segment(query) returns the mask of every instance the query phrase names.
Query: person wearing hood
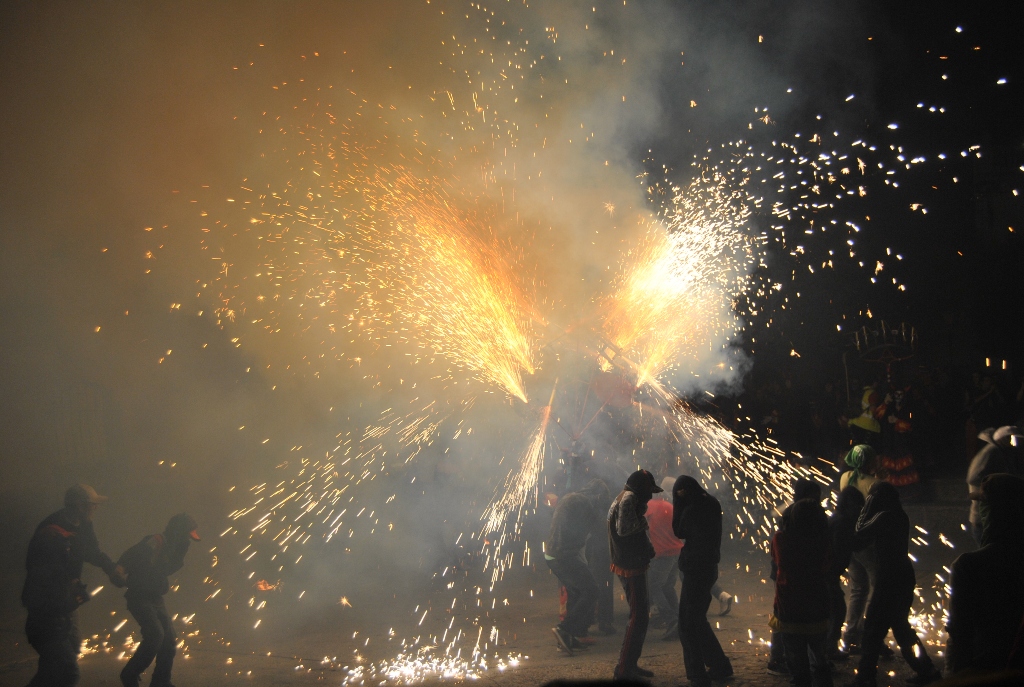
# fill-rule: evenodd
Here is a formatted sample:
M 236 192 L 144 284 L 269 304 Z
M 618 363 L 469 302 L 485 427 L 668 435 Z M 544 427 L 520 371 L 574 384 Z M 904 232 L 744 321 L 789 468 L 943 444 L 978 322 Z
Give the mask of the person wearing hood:
M 839 646 L 843 625 L 847 611 L 841 580 L 842 576 L 846 575 L 853 553 L 853 541 L 857 521 L 865 503 L 864 495 L 855 487 L 849 486 L 841 491 L 837 499 L 835 511 L 828 521 L 829 537 L 832 549 L 832 562 L 828 580 L 830 610 L 829 619 L 829 630 L 826 639 L 826 651 L 830 659 L 844 661 L 848 659 L 849 653 Z
M 128 549 L 118 560 L 117 569 L 127 578 L 127 591 L 125 595 L 129 612 L 140 626 L 142 641 L 121 672 L 120 679 L 123 687 L 138 687 L 141 675 L 155 659 L 156 663 L 150 683 L 152 687 L 172 687 L 170 680 L 176 650 L 177 638 L 163 598 L 169 590 L 168 576 L 181 569 L 191 542 L 200 540 L 196 522 L 190 515 L 181 512 L 170 519 L 163 533 L 146 536 L 137 544 Z
M 980 489 L 982 482 L 988 475 L 998 473 L 1021 474 L 1022 468 L 1020 452 L 1024 446 L 1024 435 L 1014 426 L 1004 426 L 997 429 L 989 428 L 979 433 L 978 437 L 984 444 L 971 461 L 967 476 L 968 492 L 977 493 Z M 969 520 L 973 537 L 978 545 L 982 546 L 983 525 L 980 510 L 980 501 L 972 498 Z
M 941 679 L 924 646 L 909 623 L 909 615 L 914 598 L 915 574 L 909 558 L 910 521 L 901 504 L 897 488 L 887 482 L 878 482 L 872 487 L 857 523 L 854 538 L 854 547 L 873 544 L 875 548 L 874 585 L 869 596 L 856 680 L 850 684 L 858 687 L 875 686 L 878 660 L 883 642 L 890 628 L 908 665 L 915 671 L 916 675 L 906 680 L 907 685 L 924 685 Z
M 624 590 L 630 613 L 618 661 L 613 676 L 616 680 L 642 680 L 653 676 L 652 672 L 639 667 L 637 663 L 642 651 L 649 623 L 650 606 L 647 575 L 650 562 L 655 556 L 655 550 L 648 534 L 649 524 L 644 515 L 654 494 L 662 491 L 649 471 L 640 469 L 629 476 L 623 489 L 614 500 L 609 510 L 607 519 L 611 559 L 611 570 L 617 575 Z
M 946 669 L 949 675 L 967 672 L 996 672 L 1006 668 L 1024 613 L 1024 479 L 1010 474 L 996 473 L 986 477 L 971 497 L 979 504 L 983 526 L 982 549 L 960 555 L 952 565 L 949 620 L 947 624 Z
M 814 517 L 820 526 L 827 526 L 827 516 L 820 505 L 822 498 L 821 486 L 816 481 L 804 478 L 797 478 L 793 484 L 793 501 L 781 512 L 779 530 L 783 528 L 791 516 L 793 504 L 802 501 L 807 501 L 817 505 L 813 510 Z M 773 631 L 771 641 L 767 671 L 771 674 L 779 676 L 791 676 L 789 663 L 786 659 L 786 651 L 783 639 L 777 632 Z M 770 579 L 777 581 L 777 569 L 776 562 L 773 556 L 771 563 Z
M 713 680 L 728 679 L 733 673 L 731 662 L 725 654 L 706 617 L 711 600 L 712 590 L 718 577 L 722 527 L 722 510 L 718 501 L 704 490 L 694 478 L 685 475 L 678 477 L 673 487 L 673 529 L 676 536 L 685 542 L 679 556 L 679 567 L 682 577 L 678 622 L 687 678 L 693 687 L 706 687 Z
M 92 518 L 98 504 L 108 500 L 88 485 L 80 484 L 67 489 L 64 499 L 64 508 L 50 515 L 38 525 L 29 544 L 26 559 L 26 576 L 21 599 L 28 613 L 25 627 L 28 642 L 39 655 L 37 672 L 30 684 L 69 686 L 79 684 L 78 658 L 81 642 L 78 629 L 76 609 L 91 599 L 82 577 L 85 563 L 101 568 L 115 586 L 123 586 L 124 582 L 110 557 L 101 550 L 93 527 Z
M 773 631 L 773 643 L 782 640 L 793 687 L 832 687 L 831 668 L 826 655 L 826 639 L 829 615 L 829 573 L 832 567 L 828 528 L 820 513 L 820 503 L 810 499 L 794 501 L 771 543 L 771 553 L 776 575 L 773 611 L 769 624 Z
M 557 503 L 553 514 L 549 537 L 544 546 L 544 556 L 549 568 L 567 591 L 566 611 L 562 621 L 552 630 L 559 648 L 571 657 L 577 648 L 585 648 L 578 638 L 585 635 L 591 623 L 598 591 L 598 586 L 583 556 L 583 550 L 600 516 L 595 507 L 607 496 L 607 487 L 598 480 L 592 480 L 582 492 L 565 494 Z

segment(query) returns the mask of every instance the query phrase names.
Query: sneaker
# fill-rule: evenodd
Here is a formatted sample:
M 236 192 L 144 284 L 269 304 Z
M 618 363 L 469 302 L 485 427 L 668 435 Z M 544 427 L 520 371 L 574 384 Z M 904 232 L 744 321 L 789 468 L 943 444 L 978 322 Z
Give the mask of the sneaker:
M 678 628 L 678 622 L 673 622 L 675 623 L 670 624 L 661 638 L 663 642 L 664 641 L 679 641 L 680 638 Z
M 599 634 L 606 636 L 617 634 L 618 630 L 613 625 L 609 624 L 601 624 L 598 629 Z
M 552 631 L 555 637 L 558 648 L 569 656 L 573 656 L 574 654 L 572 646 L 573 642 L 573 638 L 569 634 L 557 627 L 553 627 Z
M 767 665 L 767 672 L 772 675 L 785 677 L 790 675 L 790 671 L 786 663 L 782 661 L 769 661 Z
M 733 596 L 727 592 L 723 592 L 718 598 L 719 602 L 719 616 L 725 616 L 729 614 L 731 610 L 733 601 Z
M 927 672 L 923 674 L 919 673 L 906 679 L 906 684 L 915 687 L 919 687 L 937 682 L 942 679 L 941 673 L 940 673 L 933 667 L 930 672 Z

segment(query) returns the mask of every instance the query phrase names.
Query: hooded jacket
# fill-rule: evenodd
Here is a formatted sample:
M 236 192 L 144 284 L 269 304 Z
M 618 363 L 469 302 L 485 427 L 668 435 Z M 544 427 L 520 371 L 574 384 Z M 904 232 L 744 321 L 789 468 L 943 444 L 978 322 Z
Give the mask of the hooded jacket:
M 989 498 L 989 510 L 983 536 L 984 546 L 980 550 L 964 553 L 955 560 L 952 567 L 950 604 L 946 657 L 948 670 L 953 673 L 969 669 L 992 671 L 1005 669 L 1024 611 L 1024 481 L 1009 475 L 996 474 L 991 479 L 1001 479 L 1007 487 L 998 498 Z
M 71 612 L 87 599 L 82 578 L 84 563 L 89 563 L 104 570 L 109 576 L 116 570 L 113 561 L 100 549 L 91 521 L 77 517 L 72 510 L 66 508 L 50 515 L 39 524 L 29 544 L 26 560 L 26 579 L 22 593 L 22 603 L 30 612 L 51 615 L 63 615 Z
M 684 571 L 717 566 L 720 560 L 720 553 L 722 526 L 722 509 L 717 499 L 704 490 L 694 478 L 684 475 L 677 479 L 673 488 L 673 530 L 677 538 L 683 540 L 684 544 L 679 556 L 679 568 Z
M 838 496 L 835 511 L 828 521 L 829 536 L 832 547 L 832 566 L 831 573 L 834 579 L 845 573 L 852 557 L 857 521 L 865 503 L 865 499 L 860 490 L 851 486 L 842 490 Z
M 195 521 L 185 514 L 173 516 L 163 534 L 146 536 L 137 544 L 125 551 L 119 559 L 118 564 L 125 572 L 127 583 L 126 599 L 156 601 L 169 591 L 168 576 L 181 569 L 190 544 L 190 532 L 196 529 Z
M 855 550 L 874 544 L 875 557 L 875 585 L 872 596 L 881 591 L 912 591 L 915 584 L 915 572 L 908 556 L 909 549 L 910 525 L 908 516 L 902 508 L 896 488 L 888 482 L 878 482 L 873 486 L 857 522 L 853 542 Z
M 645 572 L 649 566 L 650 560 L 655 557 L 655 550 L 648 535 L 649 523 L 644 516 L 652 496 L 649 490 L 642 489 L 628 483 L 613 502 L 609 510 L 607 520 L 612 571 L 621 576 L 626 577 Z
M 772 626 L 777 631 L 805 634 L 825 632 L 829 611 L 828 578 L 832 565 L 827 526 L 819 515 L 820 503 L 808 499 L 795 502 L 788 510 L 790 514 L 771 541 L 771 555 L 777 571 Z

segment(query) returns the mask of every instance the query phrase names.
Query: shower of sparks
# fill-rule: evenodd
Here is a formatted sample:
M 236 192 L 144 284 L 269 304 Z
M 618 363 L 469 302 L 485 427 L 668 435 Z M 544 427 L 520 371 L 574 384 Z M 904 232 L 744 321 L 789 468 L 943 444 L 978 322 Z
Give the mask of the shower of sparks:
M 717 338 L 731 340 L 738 325 L 731 308 L 726 314 L 730 321 L 722 321 L 721 304 L 730 302 L 747 288 L 750 266 L 755 262 L 745 225 L 751 211 L 742 195 L 732 189 L 723 175 L 713 174 L 698 175 L 685 189 L 675 188 L 671 206 L 665 212 L 665 223 L 652 221 L 639 244 L 627 253 L 624 272 L 605 303 L 605 331 L 611 341 L 635 360 L 638 386 L 656 379 L 671 365 L 696 356 L 696 348 L 706 348 L 707 342 Z
M 516 255 L 511 246 L 497 246 L 478 237 L 488 234 L 481 220 L 458 211 L 456 203 L 440 189 L 402 170 L 393 181 L 379 175 L 379 186 L 387 190 L 377 207 L 384 210 L 394 230 L 370 234 L 384 259 L 371 266 L 371 273 L 383 285 L 393 288 L 395 308 L 409 326 L 409 336 L 475 374 L 484 382 L 495 385 L 524 402 L 528 401 L 522 382 L 522 372 L 533 374 L 533 338 L 527 313 L 530 307 L 522 292 L 521 267 L 507 259 Z

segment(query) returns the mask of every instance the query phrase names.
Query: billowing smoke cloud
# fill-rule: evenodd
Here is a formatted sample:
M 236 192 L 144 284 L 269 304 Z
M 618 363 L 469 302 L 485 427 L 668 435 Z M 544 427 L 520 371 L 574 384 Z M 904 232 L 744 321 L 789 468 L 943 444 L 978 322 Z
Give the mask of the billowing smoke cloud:
M 852 19 L 842 3 L 786 5 L 698 3 L 495 3 L 315 3 L 255 6 L 246 2 L 187 8 L 5 6 L 0 44 L 0 151 L 4 172 L 0 261 L 0 368 L 4 421 L 0 434 L 2 539 L 4 603 L 13 605 L 20 582 L 20 558 L 34 522 L 56 507 L 67 484 L 85 480 L 112 497 L 96 519 L 105 547 L 114 555 L 181 509 L 193 512 L 216 542 L 228 511 L 246 506 L 250 486 L 293 479 L 306 460 L 339 460 L 364 440 L 363 426 L 386 423 L 387 411 L 435 395 L 447 424 L 364 484 L 351 509 L 379 510 L 395 495 L 388 514 L 353 526 L 353 545 L 322 545 L 284 589 L 310 588 L 324 615 L 347 612 L 335 602 L 342 593 L 358 602 L 400 585 L 410 603 L 470 547 L 465 538 L 536 421 L 535 408 L 509 404 L 505 394 L 467 381 L 443 357 L 410 371 L 402 349 L 328 333 L 330 321 L 307 315 L 321 306 L 288 285 L 272 332 L 270 310 L 260 310 L 255 276 L 265 252 L 246 231 L 249 209 L 226 204 L 284 189 L 309 173 L 302 165 L 301 114 L 329 109 L 352 123 L 345 136 L 442 161 L 441 168 L 485 209 L 508 206 L 492 237 L 503 246 L 520 242 L 539 317 L 558 329 L 597 321 L 624 257 L 670 200 L 655 191 L 689 183 L 692 154 L 747 133 L 755 108 L 769 105 L 773 117 L 804 112 L 807 92 L 823 87 L 822 66 L 845 60 Z M 734 372 L 716 383 L 735 382 L 744 368 L 724 326 L 675 379 L 684 390 L 703 389 L 707 373 L 721 363 Z M 200 584 L 215 557 L 241 579 L 245 566 L 213 544 L 196 551 L 185 593 L 198 603 L 211 591 Z M 541 371 L 529 391 L 542 404 L 554 380 Z M 620 431 L 598 424 L 590 442 L 612 444 Z M 326 255 L 327 243 L 296 247 L 303 256 Z M 731 301 L 715 303 L 714 317 L 732 321 Z M 336 275 L 359 266 L 334 253 Z M 228 318 L 224 295 L 247 303 Z M 341 311 L 349 296 L 338 295 L 331 306 Z M 274 583 L 274 568 L 268 564 L 259 571 Z M 225 611 L 223 623 L 242 622 Z

